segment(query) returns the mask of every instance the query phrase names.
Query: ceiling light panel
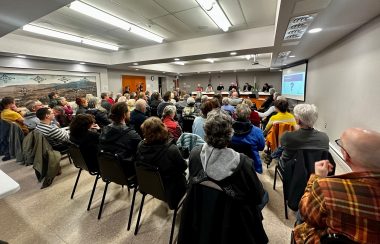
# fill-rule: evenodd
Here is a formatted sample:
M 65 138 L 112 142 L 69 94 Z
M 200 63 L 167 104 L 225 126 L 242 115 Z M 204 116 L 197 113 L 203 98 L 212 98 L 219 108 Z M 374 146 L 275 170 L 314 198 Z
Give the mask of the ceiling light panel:
M 224 31 L 227 32 L 230 27 L 232 26 L 230 22 L 220 6 L 217 1 L 213 0 L 195 0 L 197 1 L 199 5 L 218 27 Z
M 311 15 L 306 15 L 294 17 L 290 19 L 284 38 L 285 41 L 290 40 L 294 40 L 301 39 L 303 35 L 310 25 L 315 18 L 317 14 L 309 14 Z
M 160 36 L 128 22 L 121 19 L 103 11 L 94 7 L 79 1 L 75 1 L 70 4 L 70 9 L 72 9 L 88 16 L 104 22 L 122 29 L 131 32 L 147 39 L 149 39 L 159 43 L 163 42 L 164 38 Z

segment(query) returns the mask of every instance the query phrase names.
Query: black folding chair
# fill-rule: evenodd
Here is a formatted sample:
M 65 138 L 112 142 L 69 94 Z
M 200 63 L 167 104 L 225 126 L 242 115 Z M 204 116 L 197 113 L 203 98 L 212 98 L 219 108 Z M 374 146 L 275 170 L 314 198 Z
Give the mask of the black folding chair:
M 136 167 L 136 173 L 139 186 L 139 191 L 143 194 L 141 202 L 137 221 L 134 234 L 137 235 L 139 229 L 139 225 L 145 197 L 148 194 L 153 196 L 153 197 L 165 202 L 169 202 L 168 201 L 165 190 L 161 176 L 157 167 L 151 165 L 143 164 L 137 164 Z M 176 216 L 179 208 L 182 206 L 183 201 L 181 201 L 175 206 L 169 206 L 170 209 L 174 211 L 171 230 L 169 244 L 173 243 L 172 242 L 175 225 Z
M 137 184 L 134 176 L 128 178 L 122 166 L 117 154 L 113 154 L 108 152 L 100 151 L 98 158 L 99 164 L 100 174 L 104 182 L 106 183 L 99 212 L 98 219 L 102 218 L 101 217 L 102 211 L 104 204 L 105 199 L 108 186 L 111 182 L 124 186 L 125 184 L 128 188 L 128 191 L 130 191 L 130 188 L 134 188 L 129 218 L 127 230 L 131 229 L 130 228 L 133 211 L 136 193 L 137 191 Z
M 192 126 L 195 119 L 195 117 L 193 116 L 183 116 L 182 120 L 183 126 L 183 132 L 193 133 L 192 132 Z
M 88 205 L 87 210 L 90 210 L 91 205 L 94 193 L 96 188 L 97 182 L 100 177 L 99 171 L 98 169 L 94 171 L 90 170 L 82 154 L 78 145 L 72 143 L 69 147 L 68 152 L 69 157 L 73 162 L 74 166 L 79 169 L 77 177 L 72 191 L 71 198 L 72 199 L 73 199 L 78 182 L 81 174 L 82 170 L 88 171 L 90 175 L 95 176 L 95 181 L 93 187 Z

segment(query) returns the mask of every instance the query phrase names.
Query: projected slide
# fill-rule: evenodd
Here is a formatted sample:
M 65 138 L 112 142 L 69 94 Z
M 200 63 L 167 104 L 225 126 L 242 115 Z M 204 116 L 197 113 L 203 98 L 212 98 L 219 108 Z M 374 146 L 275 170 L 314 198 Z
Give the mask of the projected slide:
M 297 100 L 304 101 L 305 97 L 306 74 L 307 66 L 305 63 L 300 65 L 291 67 L 283 70 L 282 77 L 282 87 L 281 91 L 282 95 L 288 98 Z
M 298 96 L 303 96 L 304 92 L 304 87 L 305 83 L 304 82 L 305 77 L 305 73 L 298 73 L 294 74 L 284 75 L 283 79 L 282 88 L 283 94 L 286 94 Z

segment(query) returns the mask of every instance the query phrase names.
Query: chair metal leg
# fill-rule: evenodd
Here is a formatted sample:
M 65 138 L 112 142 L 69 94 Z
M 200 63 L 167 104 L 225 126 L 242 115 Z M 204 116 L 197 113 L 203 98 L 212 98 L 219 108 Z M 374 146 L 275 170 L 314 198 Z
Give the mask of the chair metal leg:
M 135 229 L 134 235 L 137 235 L 140 221 L 140 219 L 143 207 L 144 201 L 146 194 L 143 194 L 140 206 L 138 217 Z
M 89 211 L 92 203 L 92 198 L 93 200 L 94 193 L 96 189 L 97 182 L 100 177 L 98 173 L 95 178 L 96 178 L 94 183 L 92 191 L 88 205 L 87 210 L 88 211 Z
M 273 186 L 273 190 L 275 190 L 276 185 L 277 175 L 278 166 L 276 165 L 275 169 L 274 182 Z
M 172 242 L 174 232 L 175 224 L 176 217 L 177 213 L 179 207 L 177 207 L 174 211 L 173 217 L 171 230 L 169 244 L 173 243 Z
M 74 185 L 74 187 L 71 195 L 71 199 L 73 199 L 77 185 L 81 174 L 82 169 L 80 168 L 77 176 L 76 181 Z
M 103 207 L 105 199 L 108 186 L 108 184 L 111 182 L 107 181 L 106 184 L 103 195 L 101 204 L 98 216 L 98 219 L 102 218 L 101 217 Z
M 135 187 L 134 190 L 132 200 L 130 212 L 129 217 L 128 225 L 127 230 L 130 230 L 131 222 L 133 213 L 135 198 L 137 191 L 137 187 Z
M 72 164 L 73 163 L 71 157 L 69 153 L 68 152 L 67 156 L 69 160 L 69 163 Z
M 287 201 L 284 195 L 284 202 L 285 214 L 285 218 L 288 219 L 288 214 Z

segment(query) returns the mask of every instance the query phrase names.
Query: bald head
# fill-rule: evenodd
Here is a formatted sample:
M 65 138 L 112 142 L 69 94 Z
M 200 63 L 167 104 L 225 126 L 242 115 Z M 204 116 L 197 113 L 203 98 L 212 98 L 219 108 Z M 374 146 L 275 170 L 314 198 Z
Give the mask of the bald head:
M 343 132 L 341 138 L 344 148 L 350 157 L 346 160 L 354 170 L 352 171 L 358 171 L 354 168 L 358 168 L 363 170 L 376 171 L 380 170 L 380 133 L 375 131 L 367 130 L 359 128 L 349 128 Z
M 146 101 L 143 99 L 138 99 L 135 104 L 135 109 L 144 113 L 145 113 L 146 109 Z

